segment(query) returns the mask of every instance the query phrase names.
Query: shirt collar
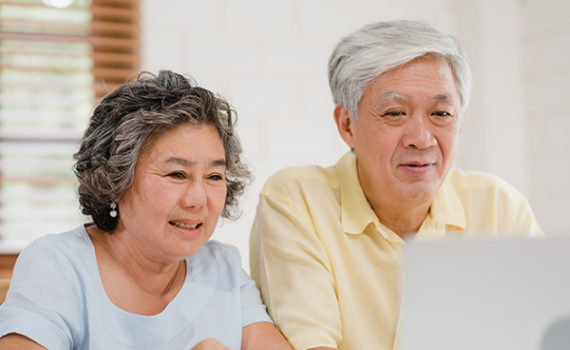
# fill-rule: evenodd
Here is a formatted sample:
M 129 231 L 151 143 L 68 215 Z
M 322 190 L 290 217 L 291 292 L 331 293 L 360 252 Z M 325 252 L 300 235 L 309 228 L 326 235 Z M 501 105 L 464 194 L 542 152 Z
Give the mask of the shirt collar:
M 364 193 L 360 185 L 357 170 L 355 153 L 351 151 L 345 154 L 336 164 L 336 169 L 340 185 L 341 199 L 341 220 L 344 232 L 351 234 L 359 234 L 363 232 L 369 224 L 374 223 L 377 227 L 379 222 Z
M 464 230 L 466 226 L 465 210 L 461 201 L 453 185 L 446 179 L 436 194 L 432 203 L 430 210 L 430 215 L 432 218 L 433 222 L 440 226 L 446 227 L 447 226 L 453 226 L 457 229 Z

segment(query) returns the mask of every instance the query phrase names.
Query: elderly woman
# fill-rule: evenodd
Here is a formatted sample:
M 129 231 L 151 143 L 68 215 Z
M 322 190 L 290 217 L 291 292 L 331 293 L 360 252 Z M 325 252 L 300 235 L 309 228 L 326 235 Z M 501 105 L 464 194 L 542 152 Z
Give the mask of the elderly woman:
M 83 213 L 91 217 L 93 222 L 66 233 L 44 236 L 31 243 L 21 254 L 15 267 L 10 291 L 0 311 L 0 348 L 51 349 L 291 349 L 269 319 L 255 286 L 242 269 L 238 251 L 233 247 L 209 240 L 220 217 L 235 218 L 237 197 L 243 190 L 249 171 L 240 159 L 241 147 L 234 129 L 234 115 L 227 102 L 176 73 L 161 71 L 158 76 L 143 75 L 136 81 L 123 85 L 103 99 L 94 112 L 77 154 L 75 172 L 79 181 L 79 198 Z

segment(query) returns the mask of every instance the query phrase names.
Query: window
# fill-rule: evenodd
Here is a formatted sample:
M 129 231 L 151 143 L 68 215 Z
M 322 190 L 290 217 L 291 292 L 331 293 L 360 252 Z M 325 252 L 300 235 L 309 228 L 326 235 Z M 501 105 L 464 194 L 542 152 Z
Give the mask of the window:
M 126 81 L 135 78 L 140 66 L 139 47 L 138 0 L 75 0 L 69 7 L 61 8 L 46 5 L 40 0 L 0 0 L 0 239 L 4 245 L 21 246 L 40 235 L 50 232 L 55 233 L 70 229 L 86 220 L 80 213 L 76 192 L 77 185 L 72 170 L 73 156 L 96 100 Z

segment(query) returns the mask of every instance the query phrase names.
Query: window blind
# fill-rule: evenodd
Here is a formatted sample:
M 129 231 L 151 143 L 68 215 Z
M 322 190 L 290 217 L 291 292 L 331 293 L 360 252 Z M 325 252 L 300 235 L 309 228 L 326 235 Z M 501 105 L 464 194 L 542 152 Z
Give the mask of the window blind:
M 71 6 L 62 9 L 47 6 L 40 0 L 0 0 L 0 243 L 13 246 L 22 246 L 40 235 L 68 230 L 86 220 L 80 213 L 76 192 L 77 185 L 72 170 L 72 158 L 96 101 L 117 86 L 136 77 L 140 64 L 139 21 L 138 0 L 74 0 Z

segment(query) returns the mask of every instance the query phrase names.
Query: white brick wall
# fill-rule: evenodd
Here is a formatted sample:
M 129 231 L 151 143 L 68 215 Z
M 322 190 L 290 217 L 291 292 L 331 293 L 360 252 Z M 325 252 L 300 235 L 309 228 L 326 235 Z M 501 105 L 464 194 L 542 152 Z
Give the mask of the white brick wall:
M 480 0 L 456 7 L 459 37 L 467 47 L 472 62 L 473 82 L 472 103 L 466 114 L 462 144 L 458 155 L 457 166 L 461 168 L 489 171 L 503 177 L 527 196 L 529 192 L 529 165 L 526 159 L 528 154 L 528 145 L 526 141 L 526 122 L 525 117 L 522 56 L 520 15 L 517 0 Z
M 439 28 L 455 35 L 465 44 L 472 58 L 475 85 L 473 99 L 464 128 L 457 166 L 493 172 L 507 179 L 529 196 L 544 227 L 570 227 L 560 219 L 563 209 L 553 212 L 549 208 L 556 193 L 559 206 L 570 193 L 564 177 L 570 169 L 567 158 L 568 141 L 546 139 L 541 136 L 557 131 L 563 139 L 562 125 L 569 126 L 562 112 L 568 112 L 568 99 L 561 84 L 569 79 L 560 79 L 553 69 L 549 76 L 544 76 L 543 64 L 554 64 L 556 59 L 543 57 L 532 50 L 538 49 L 553 50 L 547 43 L 536 43 L 534 37 L 546 36 L 543 21 L 553 22 L 547 14 L 557 9 L 542 9 L 543 17 L 529 21 L 542 0 L 482 0 L 477 2 L 464 0 L 409 0 L 397 1 L 375 0 L 231 0 L 188 1 L 175 0 L 142 0 L 143 68 L 148 70 L 169 69 L 190 74 L 202 85 L 225 96 L 239 112 L 238 128 L 247 158 L 251 164 L 256 178 L 243 202 L 244 215 L 236 223 L 226 222 L 215 234 L 215 238 L 238 246 L 247 269 L 248 237 L 259 190 L 269 175 L 284 166 L 315 163 L 325 165 L 332 164 L 347 149 L 337 134 L 332 117 L 333 106 L 326 77 L 326 64 L 332 48 L 341 37 L 363 25 L 376 20 L 403 18 L 426 19 Z M 568 25 L 563 25 L 563 16 L 558 14 L 556 30 L 566 31 L 551 43 L 568 41 Z M 568 52 L 556 61 L 560 70 L 568 66 Z M 538 146 L 549 150 L 554 159 L 535 154 Z M 567 171 L 550 175 L 550 161 Z M 555 103 L 560 106 L 556 115 L 542 112 Z M 542 96 L 543 104 L 531 107 L 533 94 Z M 544 89 L 552 81 L 557 81 L 556 90 L 546 93 Z M 555 189 L 542 196 L 544 190 L 539 184 Z M 535 166 L 539 161 L 546 163 L 537 170 Z M 532 61 L 523 59 L 524 55 L 531 55 Z M 537 114 L 546 119 L 538 123 Z M 566 185 L 566 192 L 560 194 L 561 187 Z M 558 0 L 566 8 L 565 0 Z
M 570 2 L 563 0 L 527 0 L 521 2 L 521 12 L 524 25 L 522 39 L 524 56 L 523 61 L 525 68 L 524 76 L 526 97 L 524 102 L 528 124 L 528 140 L 529 148 L 528 161 L 530 165 L 530 200 L 535 208 L 536 214 L 545 229 L 570 234 L 570 224 L 568 220 L 570 209 L 570 115 L 570 39 Z

